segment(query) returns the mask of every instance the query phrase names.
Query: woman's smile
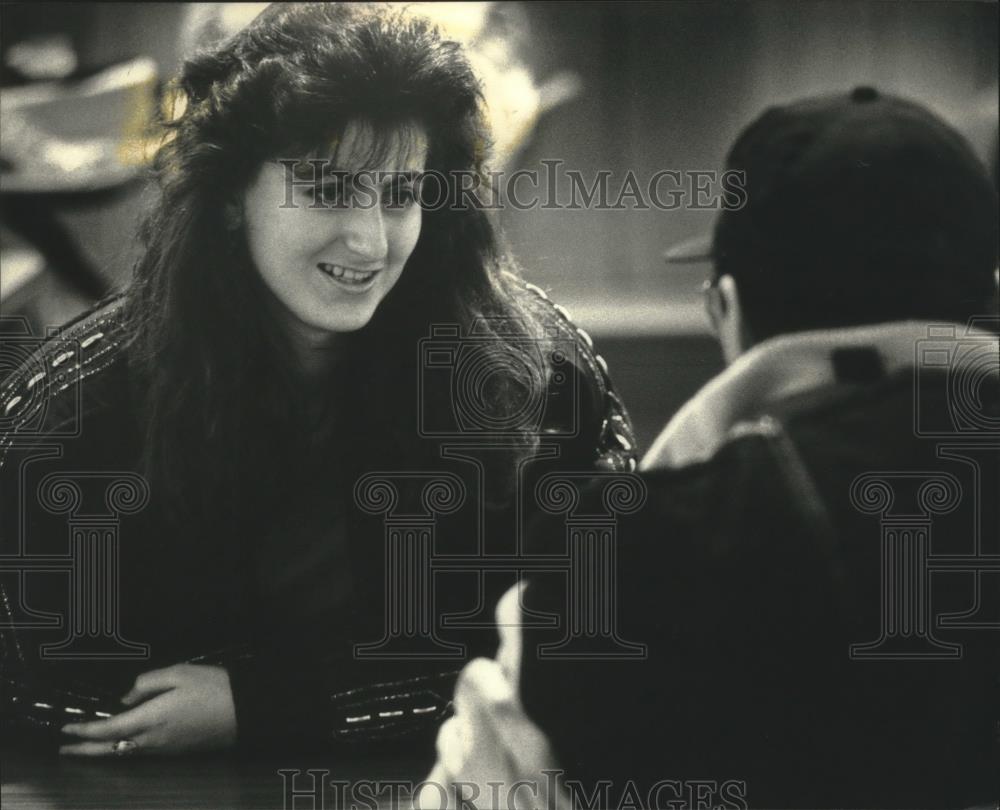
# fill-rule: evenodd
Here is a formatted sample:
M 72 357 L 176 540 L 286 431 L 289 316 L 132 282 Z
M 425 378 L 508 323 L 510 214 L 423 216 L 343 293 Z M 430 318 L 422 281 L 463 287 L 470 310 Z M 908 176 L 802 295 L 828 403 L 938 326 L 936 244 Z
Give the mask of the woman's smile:
M 309 184 L 287 185 L 294 180 L 279 161 L 264 162 L 244 197 L 249 252 L 257 271 L 284 311 L 284 318 L 293 338 L 305 346 L 328 345 L 332 335 L 360 330 L 369 323 L 380 303 L 392 291 L 417 243 L 421 230 L 422 210 L 415 200 L 399 204 L 399 178 L 417 176 L 424 170 L 428 149 L 427 133 L 417 123 L 402 124 L 386 132 L 377 132 L 365 123 L 354 121 L 347 123 L 330 162 L 334 175 L 341 178 L 337 186 L 338 206 L 316 205 L 317 188 L 330 184 L 328 177 Z M 359 190 L 358 182 L 369 176 L 383 178 L 379 184 Z M 368 157 L 380 152 L 379 165 L 369 166 Z M 292 188 L 294 205 L 282 204 Z
M 361 271 L 341 265 L 321 262 L 317 264 L 317 268 L 327 278 L 348 292 L 356 294 L 367 292 L 375 286 L 376 279 L 381 270 Z

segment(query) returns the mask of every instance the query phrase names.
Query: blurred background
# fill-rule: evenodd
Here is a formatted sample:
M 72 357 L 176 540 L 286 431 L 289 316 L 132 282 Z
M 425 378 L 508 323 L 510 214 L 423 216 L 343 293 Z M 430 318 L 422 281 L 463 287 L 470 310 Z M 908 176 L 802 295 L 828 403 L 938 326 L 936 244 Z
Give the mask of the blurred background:
M 932 108 L 964 133 L 997 177 L 997 4 L 981 2 L 836 2 L 566 2 L 427 4 L 427 12 L 468 45 L 483 79 L 496 133 L 496 167 L 544 170 L 542 160 L 556 160 L 588 177 L 610 170 L 612 199 L 630 169 L 643 184 L 659 170 L 721 170 L 727 148 L 742 127 L 768 105 L 864 84 L 912 98 Z M 67 320 L 102 295 L 126 285 L 136 253 L 136 224 L 146 199 L 143 171 L 156 138 L 151 123 L 167 82 L 192 50 L 238 29 L 258 13 L 263 4 L 163 3 L 13 3 L 0 6 L 0 203 L 0 307 L 4 316 L 24 316 L 38 334 Z M 665 267 L 661 255 L 668 246 L 710 230 L 714 210 L 512 210 L 501 211 L 499 219 L 528 279 L 545 289 L 592 333 L 633 416 L 644 448 L 680 403 L 722 366 L 702 313 L 699 287 L 707 267 Z

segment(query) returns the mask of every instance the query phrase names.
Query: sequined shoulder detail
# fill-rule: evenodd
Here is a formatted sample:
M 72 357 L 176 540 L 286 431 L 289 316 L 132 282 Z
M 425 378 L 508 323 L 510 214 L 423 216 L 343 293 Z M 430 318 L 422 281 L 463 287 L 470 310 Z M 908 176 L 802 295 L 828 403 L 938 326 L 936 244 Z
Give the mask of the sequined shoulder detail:
M 48 406 L 89 378 L 111 366 L 121 355 L 125 340 L 124 298 L 119 296 L 98 306 L 72 321 L 53 335 L 43 338 L 24 333 L 4 333 L 0 350 L 6 367 L 14 369 L 0 382 L 0 468 L 9 448 L 19 436 L 37 435 L 40 420 L 44 421 Z
M 577 355 L 584 365 L 591 383 L 595 386 L 600 403 L 601 421 L 594 462 L 597 468 L 606 470 L 631 471 L 636 470 L 638 450 L 633 425 L 623 402 L 614 389 L 607 362 L 596 350 L 593 339 L 586 331 L 575 324 L 569 312 L 563 307 L 553 302 L 544 290 L 509 273 L 504 273 L 509 282 L 527 291 L 541 304 L 540 310 L 550 313 L 552 319 L 545 326 L 555 326 L 562 335 L 572 337 L 577 350 Z

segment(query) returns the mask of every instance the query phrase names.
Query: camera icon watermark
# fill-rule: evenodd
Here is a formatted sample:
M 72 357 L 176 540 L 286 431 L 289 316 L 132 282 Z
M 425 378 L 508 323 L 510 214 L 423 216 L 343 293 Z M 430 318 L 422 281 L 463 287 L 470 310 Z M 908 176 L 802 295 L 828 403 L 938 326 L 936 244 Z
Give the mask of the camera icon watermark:
M 856 477 L 849 494 L 854 509 L 878 518 L 880 537 L 880 628 L 876 639 L 850 646 L 851 659 L 890 660 L 960 659 L 964 648 L 937 635 L 942 630 L 1000 631 L 1000 592 L 996 584 L 1000 569 L 999 539 L 984 516 L 995 501 L 997 461 L 1000 456 L 1000 358 L 997 335 L 1000 318 L 994 315 L 971 318 L 964 327 L 957 324 L 933 324 L 914 344 L 913 435 L 929 444 L 937 461 L 933 468 L 874 470 Z M 945 609 L 936 598 L 942 582 L 951 583 L 952 599 L 962 598 Z
M 419 370 L 418 432 L 421 437 L 465 441 L 481 438 L 490 440 L 523 438 L 529 436 L 573 437 L 579 432 L 578 383 L 574 369 L 578 363 L 578 347 L 573 339 L 555 330 L 542 336 L 533 336 L 521 321 L 512 318 L 494 319 L 480 318 L 465 333 L 457 323 L 432 325 L 430 336 L 419 340 Z M 550 422 L 546 421 L 546 410 L 557 405 L 567 418 Z M 494 338 L 502 333 L 507 339 L 501 346 Z
M 914 431 L 918 437 L 980 441 L 1000 441 L 1000 401 L 989 389 L 989 381 L 1000 376 L 1000 356 L 997 349 L 997 337 L 986 329 L 996 327 L 998 318 L 972 318 L 963 330 L 955 324 L 930 325 L 927 330 L 927 337 L 916 342 L 914 390 Z M 945 410 L 939 407 L 942 397 L 947 404 Z

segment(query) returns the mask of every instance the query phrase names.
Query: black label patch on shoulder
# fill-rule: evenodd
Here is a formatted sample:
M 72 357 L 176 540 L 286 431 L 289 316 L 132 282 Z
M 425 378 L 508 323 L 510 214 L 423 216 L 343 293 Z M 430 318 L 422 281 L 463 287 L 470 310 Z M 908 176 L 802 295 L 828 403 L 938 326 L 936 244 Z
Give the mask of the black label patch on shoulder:
M 831 357 L 833 368 L 838 381 L 850 383 L 860 383 L 871 382 L 881 379 L 885 374 L 883 362 L 877 350 L 873 347 L 853 347 L 833 350 Z

